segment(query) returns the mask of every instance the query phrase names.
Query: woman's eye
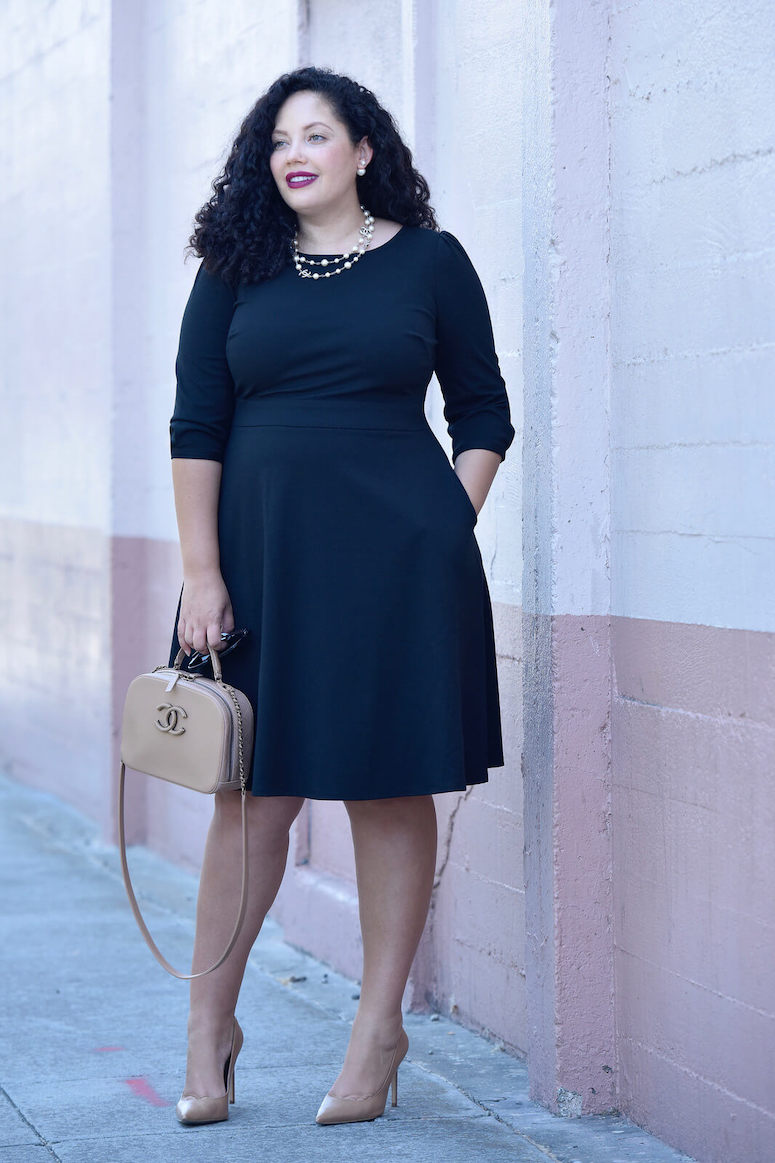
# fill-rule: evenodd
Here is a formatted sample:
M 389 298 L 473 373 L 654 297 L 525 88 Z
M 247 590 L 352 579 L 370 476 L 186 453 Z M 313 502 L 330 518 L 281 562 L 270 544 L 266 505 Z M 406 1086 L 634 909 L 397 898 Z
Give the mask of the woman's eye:
M 272 143 L 272 150 L 275 150 L 278 146 L 286 144 L 281 140 L 277 140 Z M 310 139 L 318 138 L 325 141 L 325 136 L 321 134 L 317 133 L 310 134 Z

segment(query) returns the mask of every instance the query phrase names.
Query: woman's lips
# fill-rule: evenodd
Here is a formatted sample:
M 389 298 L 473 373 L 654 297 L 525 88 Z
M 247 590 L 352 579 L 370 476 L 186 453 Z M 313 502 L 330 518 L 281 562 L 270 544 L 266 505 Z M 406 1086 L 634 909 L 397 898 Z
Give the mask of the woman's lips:
M 299 175 L 288 175 L 286 178 L 286 182 L 290 188 L 300 188 L 310 184 L 316 179 L 317 175 L 297 174 Z

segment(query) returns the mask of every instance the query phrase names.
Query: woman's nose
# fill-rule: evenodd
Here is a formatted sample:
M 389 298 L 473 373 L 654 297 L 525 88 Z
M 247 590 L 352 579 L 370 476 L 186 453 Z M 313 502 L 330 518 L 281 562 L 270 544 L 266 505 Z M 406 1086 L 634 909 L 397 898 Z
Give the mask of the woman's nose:
M 291 141 L 288 152 L 288 160 L 297 163 L 305 160 L 306 156 L 306 152 L 304 146 L 304 141 L 302 140 L 295 142 Z

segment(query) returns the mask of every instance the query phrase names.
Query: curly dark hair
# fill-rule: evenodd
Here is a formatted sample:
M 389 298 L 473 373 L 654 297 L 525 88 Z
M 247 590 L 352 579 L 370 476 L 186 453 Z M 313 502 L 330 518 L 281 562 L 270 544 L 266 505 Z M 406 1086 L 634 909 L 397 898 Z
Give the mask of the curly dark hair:
M 292 262 L 290 244 L 297 226 L 297 215 L 283 201 L 270 170 L 271 137 L 280 107 L 292 93 L 311 90 L 326 99 L 347 129 L 354 146 L 366 135 L 374 151 L 365 175 L 356 179 L 359 198 L 374 216 L 388 218 L 406 225 L 419 225 L 438 230 L 427 181 L 412 165 L 412 155 L 389 112 L 383 108 L 372 91 L 331 69 L 308 66 L 282 75 L 262 95 L 244 119 L 221 174 L 212 183 L 214 194 L 195 216 L 196 227 L 185 248 L 202 257 L 208 271 L 221 276 L 232 288 L 241 282 L 255 283 L 270 279 Z

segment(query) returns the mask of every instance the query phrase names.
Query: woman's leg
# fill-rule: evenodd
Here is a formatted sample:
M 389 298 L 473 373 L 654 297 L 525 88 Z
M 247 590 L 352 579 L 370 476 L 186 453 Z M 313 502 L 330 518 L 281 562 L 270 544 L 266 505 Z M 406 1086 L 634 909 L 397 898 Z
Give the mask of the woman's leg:
M 371 1094 L 383 1081 L 402 1023 L 401 1003 L 408 976 L 427 917 L 435 873 L 437 829 L 434 800 L 430 795 L 363 801 L 346 801 L 353 836 L 363 947 L 363 968 L 360 1000 L 342 1070 L 330 1091 L 340 1097 Z
M 186 1083 L 183 1093 L 200 1096 L 216 1096 L 223 1093 L 223 1068 L 230 1046 L 234 1013 L 247 959 L 282 880 L 287 857 L 289 829 L 304 801 L 294 797 L 256 797 L 247 795 L 249 880 L 247 910 L 238 941 L 223 965 L 214 972 L 191 982 Z M 208 832 L 200 880 L 192 973 L 208 967 L 222 953 L 236 920 L 242 874 L 241 797 L 238 791 L 216 792 L 213 817 Z

